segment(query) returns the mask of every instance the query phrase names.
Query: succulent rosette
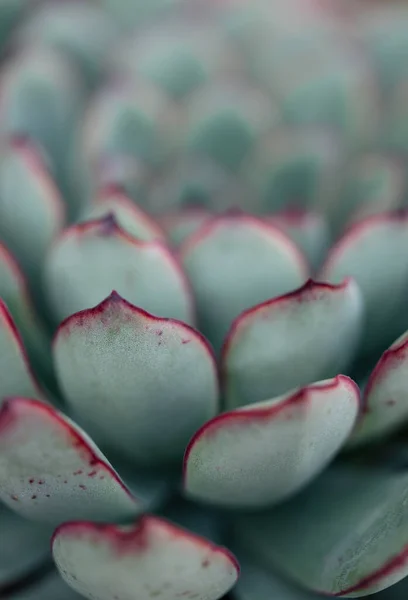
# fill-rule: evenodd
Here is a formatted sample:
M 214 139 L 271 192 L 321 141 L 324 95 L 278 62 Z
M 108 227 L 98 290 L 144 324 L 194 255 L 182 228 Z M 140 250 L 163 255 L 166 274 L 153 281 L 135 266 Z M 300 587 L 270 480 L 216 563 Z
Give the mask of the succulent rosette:
M 406 200 L 408 9 L 392 2 L 386 6 L 298 0 L 224 3 L 206 2 L 35 2 L 20 0 L 0 6 L 4 58 L 0 78 L 0 598 L 15 600 L 220 600 L 317 600 L 324 597 L 358 597 L 378 593 L 381 600 L 405 599 L 408 570 L 408 482 L 405 428 L 408 419 L 408 216 Z

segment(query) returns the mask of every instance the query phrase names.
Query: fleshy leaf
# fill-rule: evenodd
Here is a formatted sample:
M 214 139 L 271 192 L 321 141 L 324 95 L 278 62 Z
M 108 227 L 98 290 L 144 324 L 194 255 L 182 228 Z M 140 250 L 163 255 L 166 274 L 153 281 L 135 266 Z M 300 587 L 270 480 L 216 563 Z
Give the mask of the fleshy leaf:
M 212 77 L 227 73 L 238 62 L 236 54 L 231 50 L 225 36 L 218 29 L 206 24 L 202 20 L 188 19 L 182 20 L 159 22 L 137 35 L 125 40 L 114 57 L 113 65 L 113 72 L 138 81 L 141 77 L 146 78 L 162 88 L 165 93 L 177 101 L 182 101 Z M 134 55 L 138 57 L 137 61 L 133 60 Z
M 219 213 L 229 209 L 238 207 L 243 209 L 247 207 L 250 212 L 254 212 L 254 205 L 255 201 L 253 192 L 239 174 L 230 172 L 220 164 L 208 157 L 192 154 L 178 158 L 172 162 L 161 172 L 159 177 L 154 180 L 148 195 L 149 210 L 158 215 L 171 211 L 186 210 L 198 208 Z
M 6 305 L 0 298 L 0 408 L 4 398 L 13 395 L 29 396 L 39 399 L 43 399 L 43 393 L 31 370 L 22 339 L 17 329 L 10 313 Z
M 262 137 L 255 146 L 252 154 L 246 166 L 247 177 L 260 196 L 261 206 L 264 212 L 269 212 L 296 207 L 301 208 L 318 209 L 321 203 L 326 207 L 337 182 L 340 151 L 337 140 L 325 132 L 310 130 L 299 130 L 281 129 L 274 130 Z
M 114 292 L 96 307 L 73 315 L 63 322 L 54 341 L 54 356 L 58 379 L 64 396 L 85 427 L 97 440 L 109 445 L 140 464 L 171 462 L 182 458 L 185 447 L 194 431 L 217 413 L 219 392 L 217 368 L 210 346 L 198 332 L 180 321 L 158 318 L 130 304 Z M 186 373 L 193 373 L 194 377 L 186 377 Z
M 350 446 L 372 441 L 391 433 L 403 425 L 408 420 L 408 332 L 406 332 L 384 352 L 371 374 L 365 387 L 363 402 L 363 413 L 350 441 Z
M 115 21 L 109 18 L 103 10 L 97 6 L 85 3 L 67 3 L 63 2 L 49 6 L 39 6 L 19 29 L 17 35 L 18 43 L 29 43 L 37 45 L 46 45 L 57 51 L 67 55 L 83 68 L 85 77 L 93 82 L 96 76 L 101 74 L 105 64 L 105 58 L 115 41 L 116 35 Z
M 321 265 L 328 249 L 330 244 L 330 235 L 328 226 L 323 216 L 316 212 L 306 212 L 299 210 L 290 210 L 277 213 L 268 217 L 268 222 L 282 229 L 299 248 L 303 253 L 314 270 Z
M 2 589 L 14 583 L 39 568 L 49 558 L 49 542 L 53 529 L 49 526 L 24 519 L 4 506 L 0 504 L 0 521 L 1 525 L 0 548 L 0 597 L 3 598 Z
M 124 156 L 141 160 L 151 166 L 161 162 L 166 156 L 175 142 L 176 126 L 178 117 L 174 107 L 165 93 L 145 80 L 140 80 L 136 83 L 129 81 L 125 82 L 116 82 L 101 89 L 95 99 L 91 102 L 82 127 L 84 158 L 90 164 L 94 164 L 100 157 Z
M 207 156 L 227 170 L 237 171 L 249 153 L 260 132 L 267 130 L 273 125 L 277 118 L 277 109 L 272 105 L 271 98 L 260 89 L 253 87 L 219 82 L 217 86 L 212 84 L 200 88 L 188 101 L 186 110 L 187 128 L 186 134 L 187 138 L 186 144 L 189 151 L 200 155 Z
M 55 524 L 74 518 L 90 518 L 98 520 L 125 518 L 135 514 L 144 508 L 141 502 L 133 496 L 104 456 L 86 434 L 68 418 L 52 407 L 32 399 L 17 397 L 4 401 L 0 414 L 0 499 L 22 516 Z
M 64 582 L 58 573 L 53 573 L 43 578 L 39 581 L 18 593 L 14 593 L 11 600 L 83 600 L 83 596 L 78 594 Z
M 193 437 L 186 451 L 184 462 L 184 488 L 187 495 L 199 500 L 227 506 L 250 508 L 263 507 L 280 502 L 296 493 L 322 471 L 342 447 L 352 430 L 359 411 L 359 389 L 349 377 L 338 375 L 335 379 L 319 382 L 286 395 L 221 414 L 203 426 Z
M 336 286 L 310 280 L 302 287 L 288 294 L 259 305 L 245 312 L 235 320 L 224 344 L 222 355 L 222 369 L 225 399 L 227 407 L 232 408 L 275 397 L 292 389 L 335 376 L 343 371 L 353 357 L 360 335 L 363 307 L 360 291 L 354 281 L 349 279 Z
M 81 220 L 96 220 L 109 214 L 113 214 L 119 226 L 133 236 L 143 241 L 160 240 L 165 242 L 165 235 L 158 224 L 133 202 L 127 196 L 124 191 L 115 186 L 108 186 L 101 191 L 97 196 L 94 202 L 83 214 Z
M 114 289 L 130 302 L 158 316 L 176 318 L 190 323 L 193 319 L 191 294 L 187 280 L 170 251 L 159 241 L 144 242 L 136 239 L 119 227 L 113 215 L 109 214 L 101 219 L 76 225 L 68 229 L 58 240 L 49 256 L 45 266 L 45 280 L 49 301 L 56 317 L 59 321 L 76 312 L 93 306 L 102 301 Z
M 304 258 L 288 237 L 278 229 L 241 213 L 229 212 L 204 224 L 180 249 L 181 262 L 190 280 L 196 297 L 200 327 L 218 350 L 233 320 L 244 310 L 269 299 L 288 292 L 302 284 L 308 278 L 308 270 Z
M 345 225 L 382 212 L 394 210 L 400 206 L 404 195 L 405 175 L 404 165 L 393 157 L 371 153 L 362 155 L 357 162 L 353 161 L 346 176 L 346 183 L 339 200 L 333 207 L 332 218 L 337 230 L 341 230 Z
M 168 214 L 161 217 L 160 222 L 173 245 L 180 246 L 189 236 L 193 234 L 211 217 L 211 213 L 203 209 L 196 209 L 192 208 L 181 211 Z
M 31 361 L 34 367 L 42 376 L 48 380 L 51 372 L 51 362 L 49 341 L 42 324 L 34 310 L 31 300 L 28 294 L 27 286 L 23 276 L 17 264 L 5 247 L 0 244 L 0 297 L 6 304 L 24 341 L 28 353 Z
M 0 162 L 0 240 L 5 243 L 18 261 L 31 282 L 35 285 L 46 253 L 52 242 L 63 226 L 65 210 L 62 199 L 43 163 L 41 156 L 34 145 L 27 140 L 20 138 L 15 138 L 9 145 Z
M 366 308 L 365 327 L 361 351 L 363 355 L 374 355 L 392 342 L 405 328 L 401 322 L 405 313 L 406 296 L 408 285 L 408 212 L 400 211 L 370 217 L 352 226 L 332 249 L 319 275 L 323 279 L 336 283 L 349 276 L 353 277 L 360 287 Z
M 64 175 L 66 153 L 71 143 L 74 130 L 73 124 L 77 116 L 82 99 L 78 75 L 70 62 L 63 56 L 42 45 L 33 46 L 24 45 L 3 68 L 0 84 L 2 91 L 2 121 L 0 129 L 4 136 L 28 136 L 44 148 L 55 170 L 55 177 L 59 182 Z
M 238 582 L 234 589 L 234 598 L 237 600 L 323 600 L 323 596 L 316 594 L 310 593 L 299 587 L 294 586 L 292 582 L 289 582 L 281 578 L 270 569 L 262 568 L 255 560 L 249 559 L 239 553 L 239 559 L 241 567 L 241 574 Z
M 250 552 L 259 564 L 271 567 L 305 588 L 336 597 L 359 597 L 375 593 L 396 583 L 408 574 L 407 552 L 408 530 L 408 477 L 406 473 L 402 474 L 379 469 L 339 467 L 328 469 L 319 480 L 293 499 L 270 511 L 241 517 L 234 524 L 234 535 L 239 545 Z
M 168 600 L 182 598 L 198 600 L 218 600 L 232 587 L 238 578 L 239 568 L 235 558 L 225 549 L 174 525 L 168 521 L 147 515 L 143 517 L 133 526 L 121 527 L 84 522 L 66 523 L 59 527 L 54 535 L 52 547 L 56 565 L 66 582 L 87 598 L 95 600 L 109 600 L 113 597 L 146 600 L 163 595 Z

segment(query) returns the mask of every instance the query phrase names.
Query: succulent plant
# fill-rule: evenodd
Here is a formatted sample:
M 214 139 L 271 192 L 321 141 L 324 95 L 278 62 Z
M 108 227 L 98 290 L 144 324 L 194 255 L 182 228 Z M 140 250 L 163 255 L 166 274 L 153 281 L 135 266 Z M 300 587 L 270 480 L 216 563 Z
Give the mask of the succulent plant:
M 218 600 L 226 595 L 235 600 L 317 600 L 324 597 L 358 597 L 378 593 L 379 600 L 406 599 L 408 567 L 408 488 L 406 432 L 408 417 L 408 217 L 406 191 L 408 36 L 408 9 L 397 3 L 380 4 L 265 0 L 219 3 L 210 0 L 131 2 L 127 0 L 40 2 L 9 0 L 0 7 L 2 45 L 0 159 L 0 598 L 15 600 Z

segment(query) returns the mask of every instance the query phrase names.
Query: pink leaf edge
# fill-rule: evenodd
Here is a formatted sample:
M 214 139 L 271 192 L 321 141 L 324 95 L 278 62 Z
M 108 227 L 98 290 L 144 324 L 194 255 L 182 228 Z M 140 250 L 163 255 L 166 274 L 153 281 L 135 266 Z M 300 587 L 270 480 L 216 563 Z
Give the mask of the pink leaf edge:
M 306 259 L 302 253 L 292 240 L 283 232 L 281 228 L 273 224 L 264 221 L 246 213 L 240 209 L 232 208 L 221 214 L 210 216 L 208 220 L 203 223 L 196 232 L 191 235 L 181 246 L 179 250 L 179 256 L 183 259 L 191 250 L 211 236 L 216 229 L 224 223 L 234 224 L 238 221 L 258 229 L 260 233 L 266 234 L 272 239 L 277 240 L 283 244 L 292 256 L 294 261 L 299 265 L 306 279 L 309 274 L 309 266 Z
M 54 215 L 58 224 L 59 228 L 62 228 L 66 220 L 66 210 L 65 205 L 61 198 L 59 191 L 45 164 L 41 155 L 38 150 L 34 141 L 27 136 L 21 135 L 14 135 L 9 138 L 8 143 L 9 147 L 13 150 L 20 153 L 26 162 L 42 181 L 44 186 L 49 192 L 43 197 L 49 208 Z
M 300 287 L 286 294 L 281 295 L 254 306 L 244 311 L 233 321 L 225 339 L 221 351 L 221 376 L 223 377 L 224 366 L 232 343 L 235 336 L 244 322 L 250 317 L 255 315 L 259 312 L 266 308 L 275 307 L 277 308 L 285 304 L 299 304 L 309 302 L 314 299 L 315 294 L 320 291 L 335 292 L 346 289 L 354 279 L 350 277 L 346 277 L 340 284 L 333 284 L 315 280 L 310 278 Z
M 34 387 L 40 396 L 44 396 L 44 392 L 36 375 L 33 370 L 28 357 L 27 351 L 20 333 L 6 304 L 0 296 L 0 317 L 8 329 L 11 336 L 14 340 L 20 351 L 21 356 L 32 381 Z
M 394 223 L 408 225 L 408 208 L 401 208 L 396 210 L 364 217 L 356 222 L 352 223 L 347 227 L 342 236 L 332 247 L 323 265 L 320 270 L 320 275 L 325 279 L 333 266 L 337 261 L 339 256 L 341 256 L 347 247 L 352 244 L 368 231 L 377 225 L 396 224 Z
M 250 424 L 262 421 L 272 420 L 289 407 L 300 404 L 308 404 L 311 394 L 316 390 L 322 391 L 334 389 L 343 382 L 349 384 L 351 389 L 355 391 L 355 397 L 361 412 L 361 404 L 360 391 L 358 386 L 352 379 L 345 375 L 338 375 L 330 382 L 323 386 L 312 384 L 301 388 L 296 391 L 279 404 L 266 407 L 248 407 L 244 409 L 234 410 L 223 413 L 213 418 L 196 431 L 190 440 L 185 451 L 183 462 L 183 486 L 186 485 L 187 470 L 189 457 L 192 450 L 197 442 L 205 435 L 211 435 L 216 433 L 220 429 L 227 425 L 242 422 Z
M 191 320 L 195 322 L 194 296 L 192 287 L 185 273 L 177 256 L 168 245 L 159 239 L 144 241 L 136 238 L 122 228 L 119 224 L 114 214 L 111 212 L 100 218 L 83 222 L 72 225 L 61 232 L 49 249 L 51 254 L 54 248 L 62 242 L 73 238 L 77 238 L 83 235 L 89 234 L 101 237 L 117 237 L 130 246 L 134 248 L 156 248 L 160 249 L 170 268 L 177 272 L 185 293 L 189 300 Z
M 363 414 L 366 414 L 370 412 L 369 397 L 373 388 L 378 384 L 395 368 L 402 362 L 408 360 L 408 338 L 397 345 L 393 345 L 384 352 L 378 361 L 370 375 L 364 391 L 363 400 Z M 386 401 L 387 406 L 392 407 L 395 403 L 393 399 L 389 397 Z
M 108 183 L 100 188 L 92 204 L 95 206 L 103 205 L 103 202 L 108 199 L 114 199 L 120 205 L 125 208 L 134 215 L 134 217 L 147 226 L 150 230 L 154 231 L 156 236 L 164 243 L 166 242 L 166 237 L 165 232 L 161 225 L 157 222 L 131 200 L 128 195 L 124 187 L 117 183 Z
M 82 436 L 67 422 L 63 418 L 55 408 L 35 399 L 19 397 L 6 397 L 0 410 L 0 437 L 4 434 L 12 430 L 24 412 L 36 411 L 37 413 L 41 413 L 65 432 L 70 439 L 73 447 L 85 462 L 87 462 L 91 470 L 87 476 L 94 477 L 96 470 L 104 471 L 107 475 L 113 479 L 132 501 L 137 501 L 122 480 L 111 466 L 97 456 Z M 18 498 L 12 495 L 12 500 L 18 502 Z
M 84 328 L 88 322 L 98 319 L 103 319 L 105 313 L 114 305 L 124 309 L 130 310 L 135 316 L 156 324 L 158 328 L 158 335 L 161 335 L 160 330 L 160 324 L 169 324 L 183 333 L 182 338 L 182 344 L 186 344 L 190 343 L 192 337 L 204 348 L 210 359 L 218 380 L 218 367 L 215 353 L 210 343 L 202 333 L 190 325 L 180 320 L 172 318 L 156 316 L 141 308 L 136 306 L 125 299 L 114 289 L 110 295 L 97 305 L 93 307 L 79 311 L 65 318 L 58 327 L 52 341 L 53 348 L 59 337 L 67 333 L 74 328 Z
M 88 535 L 109 539 L 119 556 L 141 554 L 149 550 L 149 534 L 154 527 L 159 526 L 175 537 L 184 539 L 216 554 L 221 554 L 232 564 L 238 577 L 240 573 L 240 565 L 233 553 L 226 548 L 218 545 L 163 518 L 148 514 L 143 514 L 135 523 L 124 528 L 113 524 L 103 524 L 86 521 L 72 521 L 61 524 L 54 532 L 51 541 L 52 549 L 58 537 L 73 535 L 79 537 Z M 208 566 L 204 560 L 201 567 L 204 569 Z

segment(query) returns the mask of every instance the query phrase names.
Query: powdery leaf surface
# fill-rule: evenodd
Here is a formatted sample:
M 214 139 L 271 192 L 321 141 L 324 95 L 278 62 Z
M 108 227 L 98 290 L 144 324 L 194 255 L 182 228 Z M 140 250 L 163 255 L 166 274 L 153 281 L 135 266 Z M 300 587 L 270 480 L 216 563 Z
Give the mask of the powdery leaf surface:
M 54 560 L 62 576 L 69 585 L 90 600 L 146 600 L 163 597 L 167 600 L 218 600 L 233 586 L 239 576 L 239 567 L 234 557 L 225 549 L 174 525 L 168 521 L 148 515 L 143 517 L 134 525 L 123 527 L 111 525 L 97 525 L 87 522 L 67 523 L 59 527 L 54 536 L 52 545 Z

